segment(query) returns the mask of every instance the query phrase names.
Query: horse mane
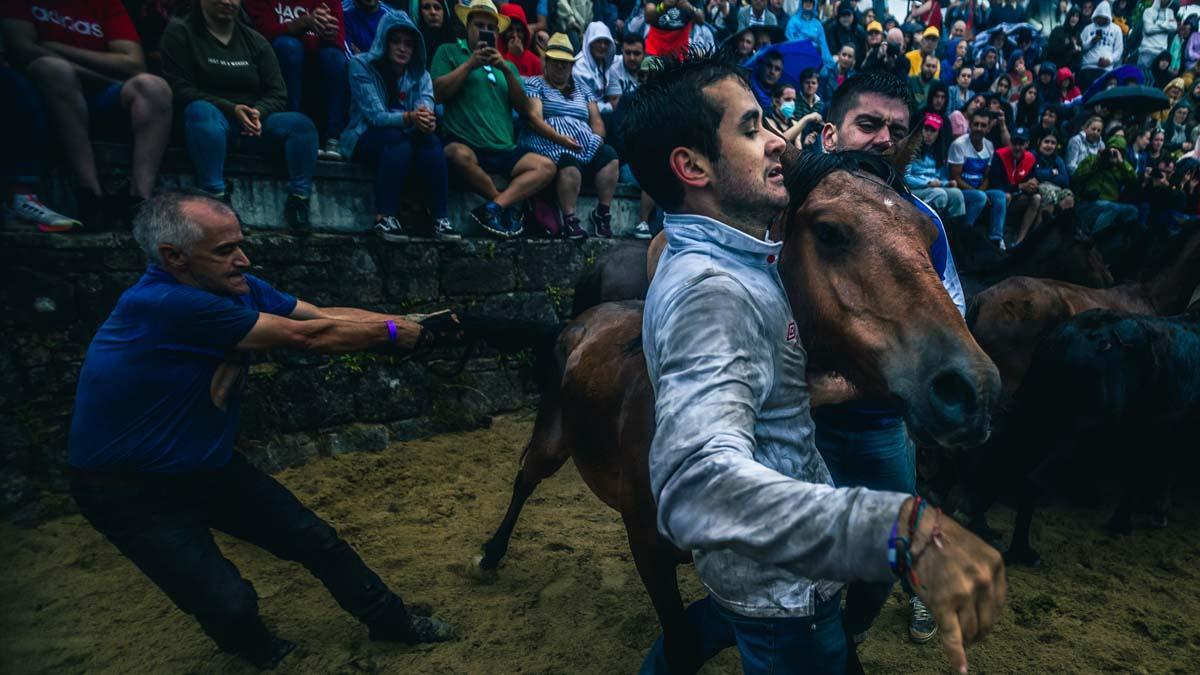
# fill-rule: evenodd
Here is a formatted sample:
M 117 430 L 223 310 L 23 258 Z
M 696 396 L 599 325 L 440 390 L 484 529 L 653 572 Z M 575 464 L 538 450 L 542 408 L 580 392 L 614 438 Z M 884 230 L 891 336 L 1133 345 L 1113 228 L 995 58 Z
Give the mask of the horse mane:
M 794 211 L 802 205 L 821 181 L 836 171 L 842 171 L 861 176 L 865 174 L 876 178 L 885 185 L 906 198 L 910 192 L 903 180 L 903 176 L 889 159 L 878 154 L 862 151 L 844 151 L 829 153 L 806 151 L 801 153 L 788 168 L 785 181 L 790 200 L 788 212 Z

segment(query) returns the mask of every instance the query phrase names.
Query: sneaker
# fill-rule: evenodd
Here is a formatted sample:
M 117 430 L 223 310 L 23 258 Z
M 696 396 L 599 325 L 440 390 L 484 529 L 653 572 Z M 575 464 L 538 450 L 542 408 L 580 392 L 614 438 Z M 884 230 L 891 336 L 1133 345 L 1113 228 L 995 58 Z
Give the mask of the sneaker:
M 456 232 L 449 218 L 439 218 L 435 220 L 434 231 L 436 238 L 443 241 L 461 240 L 462 236 Z
M 937 632 L 938 628 L 933 616 L 919 598 L 913 597 L 909 599 L 910 606 L 909 631 L 910 639 L 914 642 L 920 644 L 928 642 Z
M 80 221 L 61 214 L 49 208 L 40 201 L 36 194 L 28 193 L 24 194 L 14 194 L 9 211 L 13 216 L 36 226 L 39 231 L 49 233 L 70 231 L 81 226 Z
M 318 159 L 325 161 L 342 161 L 343 157 L 340 153 L 339 146 L 339 140 L 335 138 L 329 138 L 325 143 L 318 151 Z
M 611 238 L 612 234 L 611 225 L 611 210 L 605 209 L 602 215 L 598 207 L 592 210 L 589 216 L 589 220 L 596 235 L 605 238 Z
M 488 233 L 500 238 L 506 238 L 510 236 L 506 223 L 504 209 L 494 202 L 488 202 L 471 210 L 470 214 L 475 222 Z
M 310 198 L 297 195 L 289 195 L 285 203 L 285 220 L 289 228 L 297 231 L 297 233 L 306 235 L 311 233 L 310 206 Z
M 401 225 L 395 216 L 383 216 L 378 218 L 374 227 L 374 231 L 379 237 L 385 241 L 397 243 L 409 242 L 410 237 L 405 234 Z
M 525 210 L 516 206 L 509 206 L 504 211 L 504 222 L 509 238 L 515 238 L 519 236 L 523 233 Z
M 992 240 L 998 251 L 1002 253 L 1006 252 L 1007 248 L 1006 244 L 1003 238 Z
M 581 240 L 587 238 L 587 233 L 582 229 L 579 218 L 574 214 L 564 214 L 562 219 L 563 225 L 563 238 L 571 240 Z
M 642 221 L 638 223 L 633 232 L 633 238 L 646 240 L 654 238 L 649 224 L 645 221 Z

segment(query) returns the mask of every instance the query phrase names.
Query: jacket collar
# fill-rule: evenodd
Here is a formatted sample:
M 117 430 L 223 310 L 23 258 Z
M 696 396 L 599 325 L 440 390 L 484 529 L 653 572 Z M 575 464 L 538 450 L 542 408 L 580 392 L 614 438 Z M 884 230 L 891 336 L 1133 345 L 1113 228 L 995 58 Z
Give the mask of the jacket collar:
M 777 264 L 782 247 L 782 242 L 774 242 L 757 239 L 739 230 L 711 218 L 695 214 L 667 213 L 664 217 L 664 227 L 669 245 L 673 248 L 684 248 L 696 245 L 714 247 L 730 257 L 746 265 L 765 267 Z

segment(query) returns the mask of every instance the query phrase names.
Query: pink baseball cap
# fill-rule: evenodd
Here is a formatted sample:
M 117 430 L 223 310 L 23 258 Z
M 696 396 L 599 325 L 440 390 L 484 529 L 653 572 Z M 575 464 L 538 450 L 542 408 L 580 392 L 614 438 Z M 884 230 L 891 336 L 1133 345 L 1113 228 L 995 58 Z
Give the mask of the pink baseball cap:
M 936 114 L 927 112 L 924 116 L 923 124 L 934 129 L 936 131 L 940 130 L 944 123 L 942 117 Z

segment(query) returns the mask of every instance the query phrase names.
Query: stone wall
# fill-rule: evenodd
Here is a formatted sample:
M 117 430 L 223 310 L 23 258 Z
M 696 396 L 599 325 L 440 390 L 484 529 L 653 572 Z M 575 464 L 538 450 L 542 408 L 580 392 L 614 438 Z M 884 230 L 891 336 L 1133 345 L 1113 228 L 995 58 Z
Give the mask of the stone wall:
M 478 425 L 489 414 L 518 408 L 532 401 L 527 355 L 478 354 L 458 370 L 461 351 L 448 350 L 409 357 L 371 353 L 331 357 L 280 351 L 266 354 L 251 368 L 244 400 L 240 447 L 260 464 L 272 470 L 305 462 L 319 456 L 383 448 L 389 441 Z M 144 270 L 143 257 L 126 234 L 45 235 L 27 230 L 0 231 L 0 305 L 5 338 L 0 346 L 0 511 L 25 503 L 41 486 L 62 487 L 66 437 L 78 372 L 89 341 L 120 295 Z M 251 231 L 246 246 L 255 274 L 307 301 L 326 306 L 348 305 L 402 314 L 449 306 L 471 313 L 520 318 L 552 324 L 567 317 L 576 278 L 610 246 L 607 240 L 571 242 L 538 240 L 437 242 L 429 239 L 393 245 L 363 235 L 317 234 L 304 238 L 265 230 Z

